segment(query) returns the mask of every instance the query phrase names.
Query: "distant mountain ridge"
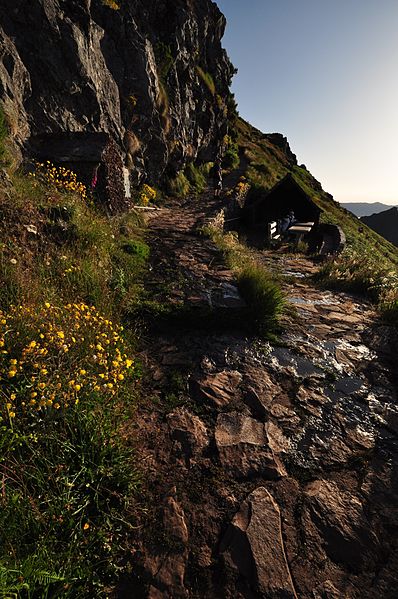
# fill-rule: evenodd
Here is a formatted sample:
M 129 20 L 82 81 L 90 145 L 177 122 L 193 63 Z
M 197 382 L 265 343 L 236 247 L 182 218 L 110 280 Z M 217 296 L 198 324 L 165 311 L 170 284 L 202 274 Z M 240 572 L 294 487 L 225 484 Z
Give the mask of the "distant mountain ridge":
M 379 213 L 383 211 L 389 210 L 393 206 L 377 202 L 370 203 L 364 202 L 359 202 L 357 203 L 341 203 L 341 206 L 345 208 L 351 212 L 359 218 L 364 216 L 368 216 Z
M 380 213 L 369 216 L 365 216 L 360 219 L 363 222 L 386 239 L 398 247 L 398 207 L 391 207 L 391 208 Z

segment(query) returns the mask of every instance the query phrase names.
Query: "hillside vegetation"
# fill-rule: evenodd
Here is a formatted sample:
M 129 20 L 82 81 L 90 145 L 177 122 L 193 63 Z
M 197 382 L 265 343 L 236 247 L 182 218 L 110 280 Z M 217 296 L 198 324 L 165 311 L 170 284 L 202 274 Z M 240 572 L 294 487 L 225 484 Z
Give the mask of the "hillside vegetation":
M 247 163 L 245 174 L 251 187 L 249 194 L 261 194 L 273 187 L 287 172 L 291 172 L 303 189 L 322 210 L 321 222 L 341 225 L 347 239 L 346 248 L 340 257 L 327 262 L 320 270 L 316 278 L 323 284 L 332 287 L 363 293 L 381 305 L 389 314 L 396 309 L 398 298 L 398 248 L 367 227 L 323 190 L 321 185 L 303 165 L 299 166 L 286 141 L 280 136 L 263 134 L 242 119 L 237 119 L 235 125 L 242 160 Z
M 45 164 L 33 176 L 14 170 L 15 154 L 1 120 L 0 247 L 0 443 L 1 499 L 0 594 L 6 596 L 31 597 L 103 597 L 129 567 L 126 546 L 134 525 L 135 507 L 139 478 L 131 445 L 121 429 L 134 410 L 141 367 L 136 360 L 134 334 L 123 327 L 123 319 L 139 292 L 149 250 L 144 240 L 140 220 L 134 212 L 110 218 L 101 212 L 71 172 Z

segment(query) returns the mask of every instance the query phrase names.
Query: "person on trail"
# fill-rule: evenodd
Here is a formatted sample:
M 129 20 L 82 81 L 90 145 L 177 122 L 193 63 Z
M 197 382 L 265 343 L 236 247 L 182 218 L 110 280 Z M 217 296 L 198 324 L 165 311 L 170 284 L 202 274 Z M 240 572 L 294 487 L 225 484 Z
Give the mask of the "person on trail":
M 295 215 L 293 210 L 290 210 L 286 216 L 280 221 L 280 231 L 281 233 L 285 233 L 289 228 L 289 227 L 293 225 L 296 220 Z
M 222 169 L 221 160 L 218 159 L 215 164 L 214 169 L 214 197 L 220 197 L 221 195 L 223 183 L 222 180 Z
M 94 190 L 96 188 L 98 181 L 98 173 L 99 165 L 98 165 L 94 168 L 91 183 L 91 188 Z

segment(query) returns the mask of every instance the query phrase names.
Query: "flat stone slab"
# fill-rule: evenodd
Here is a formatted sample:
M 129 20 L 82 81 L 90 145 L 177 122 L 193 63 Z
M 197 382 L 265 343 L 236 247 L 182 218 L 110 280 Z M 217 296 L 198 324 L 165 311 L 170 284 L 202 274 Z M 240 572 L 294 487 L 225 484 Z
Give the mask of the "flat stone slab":
M 225 555 L 227 560 L 249 583 L 251 587 L 255 588 L 262 597 L 271 597 L 277 599 L 297 599 L 297 595 L 295 590 L 287 560 L 282 536 L 280 511 L 278 505 L 269 492 L 263 487 L 259 487 L 249 495 L 245 501 L 241 504 L 240 509 L 233 519 L 223 538 L 220 548 L 221 553 Z
M 232 399 L 236 398 L 238 391 L 238 387 L 242 379 L 242 375 L 236 371 L 222 371 L 213 375 L 209 375 L 202 379 L 192 381 L 191 385 L 191 389 L 194 395 L 195 399 L 204 401 L 212 406 L 218 408 L 228 405 Z
M 361 497 L 339 487 L 334 481 L 319 480 L 308 484 L 305 491 L 306 495 L 306 511 L 322 540 L 323 545 L 327 554 L 334 562 L 347 565 L 355 571 L 359 570 L 362 564 L 366 563 L 369 552 L 373 553 L 378 541 L 367 518 Z M 307 519 L 307 529 L 311 531 L 311 526 Z
M 209 436 L 206 427 L 199 417 L 191 413 L 182 407 L 167 415 L 167 421 L 171 438 L 181 446 L 181 450 L 188 462 L 193 459 L 199 458 L 207 447 L 209 443 Z
M 248 416 L 235 412 L 219 414 L 216 427 L 215 438 L 220 460 L 223 467 L 229 474 L 238 478 L 249 478 L 255 476 L 260 476 L 270 479 L 276 479 L 286 475 L 286 472 L 281 461 L 273 452 L 268 442 L 268 437 L 264 424 Z

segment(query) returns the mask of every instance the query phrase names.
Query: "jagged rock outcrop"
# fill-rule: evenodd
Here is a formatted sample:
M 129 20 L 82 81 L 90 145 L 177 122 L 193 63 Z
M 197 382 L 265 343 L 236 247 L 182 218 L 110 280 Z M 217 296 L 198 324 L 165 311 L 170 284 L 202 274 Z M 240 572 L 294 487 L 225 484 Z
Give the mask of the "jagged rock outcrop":
M 0 9 L 0 94 L 14 136 L 29 154 L 35 144 L 46 144 L 46 136 L 80 133 L 109 133 L 122 150 L 126 165 L 138 178 L 144 176 L 157 182 L 167 168 L 172 172 L 199 155 L 205 159 L 213 158 L 218 144 L 225 132 L 226 118 L 225 100 L 233 71 L 228 58 L 220 43 L 225 28 L 225 19 L 211 0 L 135 0 L 112 2 L 104 0 L 3 0 Z

